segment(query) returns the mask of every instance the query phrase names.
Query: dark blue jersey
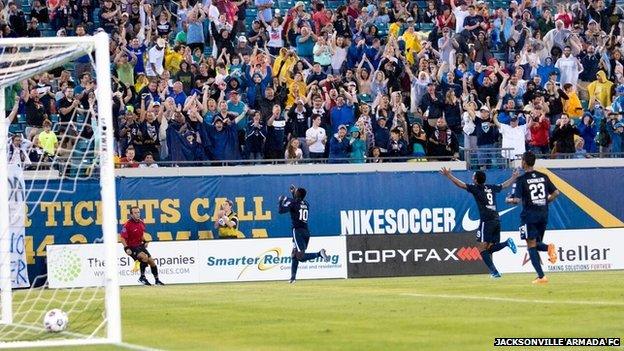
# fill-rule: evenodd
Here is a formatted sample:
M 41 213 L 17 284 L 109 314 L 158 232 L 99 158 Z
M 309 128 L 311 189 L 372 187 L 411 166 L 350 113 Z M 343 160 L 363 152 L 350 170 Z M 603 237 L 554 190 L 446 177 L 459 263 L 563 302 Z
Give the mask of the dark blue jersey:
M 466 190 L 473 195 L 477 204 L 481 221 L 484 222 L 495 220 L 499 220 L 499 215 L 497 211 L 496 200 L 496 194 L 502 191 L 502 186 L 498 185 L 484 184 L 486 185 L 472 184 L 466 184 Z
M 536 171 L 532 171 L 524 174 L 517 179 L 513 197 L 521 199 L 523 206 L 521 217 L 523 224 L 534 223 L 547 222 L 548 216 L 548 196 L 557 190 L 547 175 Z
M 292 227 L 295 229 L 308 229 L 308 225 L 309 205 L 305 200 L 294 199 L 290 198 L 284 198 L 279 204 L 279 213 L 283 213 L 290 212 Z

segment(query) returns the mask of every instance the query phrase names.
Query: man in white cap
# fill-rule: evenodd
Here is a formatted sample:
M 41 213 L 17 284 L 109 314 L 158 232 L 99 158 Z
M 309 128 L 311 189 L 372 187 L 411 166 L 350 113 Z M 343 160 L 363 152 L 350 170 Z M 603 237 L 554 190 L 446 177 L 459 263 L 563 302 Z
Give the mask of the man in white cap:
M 158 38 L 155 45 L 148 52 L 148 63 L 146 69 L 146 75 L 150 78 L 158 77 L 163 73 L 164 69 L 163 65 L 166 45 L 166 40 L 162 38 Z
M 234 50 L 237 55 L 239 54 L 244 56 L 245 55 L 249 55 L 253 52 L 252 48 L 248 45 L 248 39 L 243 35 L 242 35 L 237 38 L 238 44 L 239 45 L 235 46 Z

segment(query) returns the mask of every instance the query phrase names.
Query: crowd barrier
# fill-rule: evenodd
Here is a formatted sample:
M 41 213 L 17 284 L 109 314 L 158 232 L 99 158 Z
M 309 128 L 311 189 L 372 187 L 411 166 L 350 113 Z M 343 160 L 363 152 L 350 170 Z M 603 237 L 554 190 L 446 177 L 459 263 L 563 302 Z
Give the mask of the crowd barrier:
M 325 247 L 330 257 L 329 263 L 320 259 L 299 264 L 298 279 L 353 278 L 438 275 L 478 274 L 487 272 L 476 246 L 476 239 L 473 233 L 421 235 L 355 235 L 311 238 L 309 251 L 313 252 Z M 292 242 L 290 238 L 209 241 L 197 240 L 181 242 L 153 242 L 148 247 L 158 265 L 161 279 L 168 284 L 259 281 L 270 280 L 288 280 L 290 273 Z M 547 231 L 545 242 L 553 242 L 557 247 L 558 263 L 549 264 L 544 253 L 543 259 L 545 272 L 583 271 L 624 269 L 624 239 L 621 229 L 594 229 L 588 230 Z M 69 288 L 103 285 L 104 265 L 102 244 L 78 244 L 74 245 L 48 245 L 48 279 L 51 288 Z M 515 255 L 506 249 L 494 255 L 494 261 L 501 273 L 533 272 L 524 243 L 520 241 L 518 232 L 503 232 L 502 240 L 512 236 L 518 243 L 519 251 Z M 138 285 L 138 272 L 132 272 L 133 263 L 119 244 L 117 262 L 121 285 Z

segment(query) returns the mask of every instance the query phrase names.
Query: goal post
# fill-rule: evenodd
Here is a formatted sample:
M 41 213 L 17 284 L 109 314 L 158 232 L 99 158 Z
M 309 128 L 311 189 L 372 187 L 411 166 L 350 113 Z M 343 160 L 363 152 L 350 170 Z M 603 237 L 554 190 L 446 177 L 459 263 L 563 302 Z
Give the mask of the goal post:
M 105 343 L 120 343 L 122 339 L 121 328 L 120 296 L 117 266 L 117 207 L 114 168 L 114 130 L 112 110 L 112 90 L 110 66 L 109 36 L 103 32 L 92 36 L 39 38 L 0 38 L 0 176 L 4 180 L 0 190 L 0 235 L 0 348 L 73 345 Z M 6 102 L 4 89 L 36 75 L 40 75 L 85 56 L 89 56 L 95 76 L 96 87 L 94 92 L 98 107 L 87 113 L 89 120 L 93 120 L 92 136 L 85 142 L 83 134 L 85 123 L 77 127 L 73 126 L 59 132 L 59 148 L 46 164 L 41 161 L 34 164 L 37 173 L 41 171 L 44 185 L 40 183 L 24 187 L 24 202 L 34 201 L 25 206 L 30 210 L 43 201 L 55 201 L 60 194 L 67 191 L 63 188 L 64 184 L 74 182 L 74 190 L 84 174 L 76 171 L 73 156 L 83 154 L 81 162 L 85 162 L 84 150 L 79 150 L 81 145 L 96 145 L 88 161 L 91 172 L 86 177 L 99 177 L 99 199 L 101 203 L 101 237 L 104 248 L 105 267 L 101 286 L 91 288 L 47 289 L 47 276 L 38 277 L 30 283 L 32 287 L 13 291 L 12 255 L 15 248 L 8 219 L 11 211 L 9 198 L 11 190 L 8 182 L 10 163 L 8 156 L 11 150 L 9 135 L 10 128 L 5 111 Z M 43 312 L 53 308 L 59 308 L 69 313 L 69 329 L 58 334 L 46 333 L 42 321 Z M 69 156 L 59 157 L 64 139 L 70 140 L 67 151 Z M 72 330 L 72 320 L 79 320 L 80 332 Z M 90 315 L 81 319 L 79 314 L 88 311 Z M 96 308 L 88 305 L 97 303 L 103 306 Z

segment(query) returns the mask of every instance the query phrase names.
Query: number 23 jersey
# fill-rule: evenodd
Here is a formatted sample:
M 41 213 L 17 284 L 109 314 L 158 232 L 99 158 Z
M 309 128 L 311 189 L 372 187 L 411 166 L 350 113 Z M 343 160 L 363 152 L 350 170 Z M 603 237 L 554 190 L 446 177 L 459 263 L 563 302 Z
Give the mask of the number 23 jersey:
M 557 190 L 547 175 L 536 171 L 532 171 L 524 174 L 517 179 L 514 193 L 514 197 L 522 199 L 523 209 L 521 215 L 521 219 L 523 223 L 532 223 L 547 222 L 548 216 L 548 196 Z

